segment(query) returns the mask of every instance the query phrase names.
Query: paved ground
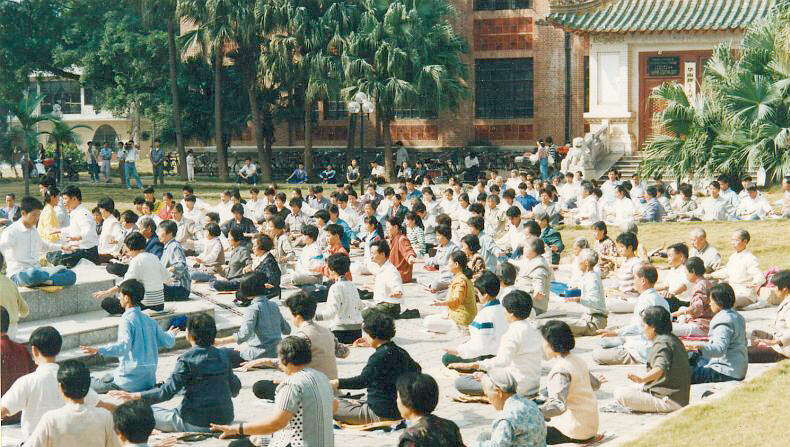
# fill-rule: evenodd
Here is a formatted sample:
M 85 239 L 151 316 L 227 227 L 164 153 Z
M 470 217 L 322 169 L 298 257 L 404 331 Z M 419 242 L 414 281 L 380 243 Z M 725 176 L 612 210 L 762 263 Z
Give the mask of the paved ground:
M 488 429 L 495 413 L 491 406 L 480 404 L 462 404 L 453 402 L 451 398 L 457 394 L 452 385 L 455 373 L 444 368 L 440 361 L 443 347 L 458 345 L 457 337 L 428 333 L 422 329 L 421 320 L 398 320 L 395 342 L 407 349 L 423 368 L 424 372 L 432 375 L 440 385 L 441 399 L 435 414 L 455 421 L 460 427 L 466 444 L 472 446 L 480 433 Z M 672 416 L 601 413 L 599 432 L 608 435 L 601 445 L 615 446 L 635 437 L 669 417 L 684 417 L 681 412 Z M 591 358 L 591 353 L 598 341 L 598 337 L 578 338 L 575 352 L 586 358 L 593 374 L 604 374 L 609 381 L 598 391 L 599 407 L 612 402 L 614 388 L 630 384 L 625 374 L 634 371 L 643 372 L 644 366 L 623 366 L 605 367 L 595 366 Z M 258 371 L 239 373 L 243 386 L 239 395 L 234 401 L 238 420 L 249 421 L 264 416 L 272 404 L 256 399 L 251 390 L 254 381 L 281 375 L 273 370 Z M 346 447 L 396 445 L 399 433 L 359 432 L 348 430 L 336 430 L 336 444 Z M 414 283 L 405 286 L 405 308 L 417 308 L 424 315 L 441 311 L 428 305 L 433 298 L 420 286 Z M 353 349 L 349 358 L 338 361 L 340 376 L 347 377 L 361 370 L 373 349 Z M 763 328 L 772 322 L 774 308 L 744 312 L 750 329 Z M 701 401 L 700 395 L 706 390 L 712 389 L 718 392 L 705 400 L 721 397 L 723 392 L 737 385 L 698 385 L 692 387 L 692 405 Z M 181 350 L 162 354 L 158 371 L 159 380 L 164 380 L 172 369 Z M 573 320 L 582 309 L 576 304 L 566 303 L 554 296 L 550 308 L 566 312 L 562 319 Z M 3 427 L 2 446 L 13 445 L 19 440 L 20 432 L 18 426 Z M 624 324 L 631 315 L 610 315 L 610 325 L 617 326 Z M 750 365 L 748 379 L 766 371 L 767 365 Z M 226 441 L 211 439 L 193 444 L 203 446 L 226 446 Z M 216 317 L 234 319 L 239 318 L 219 308 Z M 424 275 L 423 265 L 416 265 L 415 272 L 417 277 Z M 372 282 L 372 277 L 354 278 L 357 283 Z M 550 367 L 549 362 L 543 362 L 544 378 Z M 290 315 L 287 309 L 281 308 L 287 319 Z M 179 397 L 166 405 L 176 405 Z M 230 299 L 226 294 L 221 299 Z

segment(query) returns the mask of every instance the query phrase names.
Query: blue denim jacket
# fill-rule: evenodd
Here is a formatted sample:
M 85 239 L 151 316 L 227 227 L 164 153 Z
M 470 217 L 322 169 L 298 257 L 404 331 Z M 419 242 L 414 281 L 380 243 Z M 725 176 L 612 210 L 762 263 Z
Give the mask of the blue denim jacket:
M 205 428 L 212 424 L 230 424 L 234 418 L 232 398 L 238 395 L 241 385 L 239 378 L 233 373 L 227 353 L 212 346 L 208 347 L 195 346 L 179 357 L 174 371 L 161 387 L 152 389 L 141 393 L 141 399 L 151 404 L 168 401 L 184 388 L 184 396 L 179 408 L 182 419 L 187 423 Z

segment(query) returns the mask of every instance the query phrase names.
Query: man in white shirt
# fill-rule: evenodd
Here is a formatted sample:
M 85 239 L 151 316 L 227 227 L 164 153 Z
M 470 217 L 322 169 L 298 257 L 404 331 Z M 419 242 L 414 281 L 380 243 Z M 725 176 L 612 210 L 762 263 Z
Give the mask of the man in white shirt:
M 139 174 L 136 169 L 136 161 L 139 157 L 139 145 L 133 145 L 129 143 L 126 148 L 126 154 L 124 167 L 125 173 L 125 178 L 127 189 L 131 189 L 131 179 L 135 178 L 137 188 L 141 189 L 144 187 Z
M 35 371 L 20 378 L 8 389 L 2 397 L 2 402 L 0 410 L 3 418 L 22 411 L 21 426 L 23 435 L 26 440 L 32 435 L 43 416 L 49 411 L 63 407 L 66 403 L 60 392 L 57 377 L 59 367 L 56 358 L 62 347 L 62 338 L 56 329 L 50 326 L 42 326 L 33 331 L 30 337 L 29 342 L 33 359 L 37 366 Z M 99 400 L 99 396 L 90 390 L 84 398 L 85 404 L 93 406 L 105 406 Z M 91 380 L 88 376 L 88 387 Z
M 697 217 L 704 221 L 718 221 L 729 220 L 734 216 L 735 210 L 731 205 L 729 201 L 724 198 L 720 195 L 720 185 L 718 181 L 712 181 L 707 188 L 711 196 L 704 200 L 694 213 Z
M 370 245 L 371 262 L 372 264 L 370 271 L 375 272 L 374 283 L 372 286 L 373 292 L 373 298 L 371 307 L 392 317 L 399 316 L 401 311 L 401 305 L 403 298 L 403 282 L 400 274 L 393 264 L 389 260 L 390 248 L 386 241 L 380 240 Z
M 580 225 L 589 226 L 599 220 L 598 200 L 595 194 L 593 194 L 593 185 L 589 182 L 583 182 L 581 189 L 581 201 L 577 209 L 567 210 L 561 211 L 561 214 L 566 217 L 570 217 L 575 224 Z
M 21 204 L 21 217 L 3 231 L 0 235 L 0 248 L 5 258 L 7 265 L 6 275 L 19 286 L 29 287 L 55 285 L 60 286 L 73 285 L 76 281 L 76 276 L 74 272 L 62 266 L 51 268 L 42 268 L 39 263 L 39 258 L 42 252 L 56 252 L 61 249 L 60 244 L 54 244 L 41 239 L 36 227 L 42 208 L 42 203 L 33 197 L 25 197 Z M 69 251 L 68 247 L 64 248 L 64 252 Z
M 385 170 L 384 166 L 379 165 L 377 162 L 373 161 L 372 163 L 371 161 L 371 176 L 385 177 Z
M 615 187 L 622 183 L 618 180 L 618 173 L 617 169 L 613 168 L 608 171 L 608 178 L 600 187 L 602 194 L 602 199 L 605 203 L 610 204 L 614 202 L 616 198 L 615 195 Z
M 706 272 L 710 273 L 721 268 L 722 258 L 717 249 L 707 242 L 705 229 L 698 227 L 691 230 L 690 235 L 690 244 L 689 257 L 697 257 L 703 260 L 705 266 Z
M 215 210 L 219 215 L 220 219 L 220 225 L 228 221 L 234 217 L 231 209 L 234 203 L 231 199 L 232 192 L 230 190 L 222 191 L 220 198 L 220 202 L 216 205 Z
M 181 202 L 183 211 L 184 218 L 187 219 L 195 225 L 195 229 L 198 233 L 202 233 L 203 228 L 205 224 L 205 216 L 203 210 L 197 206 L 199 200 L 195 195 L 190 194 Z
M 676 311 L 680 304 L 677 300 L 682 300 L 686 301 L 692 286 L 688 278 L 688 271 L 685 264 L 688 259 L 689 250 L 687 245 L 683 243 L 677 243 L 667 247 L 667 252 L 669 268 L 662 271 L 661 277 L 655 289 L 660 292 L 666 292 L 667 296 L 674 297 L 668 299 L 672 311 Z M 674 307 L 671 302 L 675 303 Z
M 240 169 L 238 175 L 237 183 L 241 183 L 242 181 L 246 183 L 253 184 L 257 184 L 257 166 L 252 162 L 251 158 L 247 157 L 244 162 L 244 165 Z
M 578 184 L 574 183 L 574 177 L 573 173 L 569 172 L 565 174 L 565 180 L 558 189 L 559 199 L 562 208 L 575 208 L 577 205 L 576 200 L 580 193 Z
M 256 186 L 250 189 L 250 197 L 247 201 L 245 205 L 245 215 L 251 219 L 255 222 L 263 218 L 264 214 L 264 210 L 267 205 L 266 201 L 259 198 L 259 190 Z
M 644 195 L 646 187 L 641 181 L 640 175 L 635 173 L 632 177 L 632 187 L 630 191 L 630 195 L 636 201 L 640 201 Z
M 120 442 L 114 431 L 112 416 L 109 411 L 86 403 L 86 398 L 90 391 L 90 374 L 88 368 L 82 363 L 76 360 L 65 360 L 58 369 L 57 378 L 60 388 L 59 392 L 65 401 L 65 405 L 46 413 L 41 419 L 35 430 L 24 445 L 30 447 L 113 447 L 120 446 Z
M 765 277 L 759 266 L 759 261 L 750 251 L 746 250 L 751 237 L 748 231 L 741 229 L 732 233 L 731 244 L 735 252 L 730 257 L 725 267 L 710 274 L 711 278 L 727 281 L 734 290 L 736 299 L 735 306 L 739 309 L 756 302 L 758 298 L 756 291 L 765 281 Z
M 741 200 L 737 210 L 737 217 L 742 220 L 758 220 L 765 219 L 768 215 L 772 213 L 772 208 L 766 199 L 758 193 L 756 185 L 750 184 L 746 189 L 747 195 Z
M 302 237 L 305 245 L 298 257 L 294 267 L 294 271 L 288 274 L 282 276 L 281 283 L 286 286 L 290 285 L 299 286 L 320 283 L 322 276 L 320 272 L 321 268 L 324 263 L 324 258 L 319 246 L 319 231 L 317 227 L 313 225 L 306 225 L 302 231 Z
M 82 196 L 81 191 L 78 187 L 71 185 L 63 191 L 64 203 L 69 212 L 70 223 L 63 233 L 69 249 L 46 256 L 53 265 L 63 265 L 69 268 L 74 267 L 81 259 L 85 258 L 96 264 L 100 263 L 98 255 L 98 247 L 99 239 L 96 229 L 96 222 L 91 212 L 82 203 Z

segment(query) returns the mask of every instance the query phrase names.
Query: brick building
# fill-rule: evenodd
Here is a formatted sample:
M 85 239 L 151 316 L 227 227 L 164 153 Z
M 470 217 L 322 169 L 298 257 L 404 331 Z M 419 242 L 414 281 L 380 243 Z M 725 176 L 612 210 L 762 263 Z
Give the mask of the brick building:
M 418 107 L 401 110 L 398 118 L 392 125 L 393 141 L 401 140 L 407 147 L 422 148 L 457 147 L 487 143 L 498 146 L 521 147 L 534 145 L 539 137 L 552 136 L 555 142 L 562 143 L 566 141 L 566 125 L 570 138 L 584 133 L 583 115 L 586 96 L 586 39 L 568 34 L 541 21 L 550 11 L 549 0 L 454 0 L 458 13 L 455 21 L 456 31 L 468 39 L 470 51 L 467 56 L 470 96 L 457 111 L 432 114 Z M 347 143 L 349 118 L 343 101 L 320 101 L 314 108 L 313 143 L 315 147 L 345 147 Z M 289 132 L 287 124 L 281 123 L 277 125 L 275 146 L 303 145 L 303 127 L 298 125 Z M 373 147 L 376 143 L 375 116 L 365 120 L 365 147 Z M 570 86 L 569 109 L 566 115 L 566 38 L 568 39 L 570 67 L 568 82 Z M 232 143 L 234 147 L 254 146 L 252 128 L 248 129 L 239 140 Z M 356 142 L 360 137 L 357 123 Z

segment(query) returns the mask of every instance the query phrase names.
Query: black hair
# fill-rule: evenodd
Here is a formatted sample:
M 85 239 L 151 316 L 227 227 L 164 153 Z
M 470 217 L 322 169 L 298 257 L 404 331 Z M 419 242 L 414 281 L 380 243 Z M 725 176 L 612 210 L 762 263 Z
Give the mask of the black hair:
M 60 192 L 58 188 L 54 186 L 50 186 L 44 191 L 43 198 L 44 202 L 47 203 L 53 198 L 59 196 Z
M 218 224 L 211 222 L 213 223 L 208 223 L 205 227 L 205 229 L 208 233 L 210 235 L 213 237 L 219 237 L 221 233 L 221 229 Z
M 401 375 L 397 378 L 396 385 L 397 392 L 403 405 L 420 415 L 427 415 L 433 412 L 438 404 L 439 394 L 439 390 L 438 385 L 434 378 L 427 374 L 415 372 L 410 372 Z
M 256 237 L 257 244 L 264 252 L 268 252 L 272 250 L 274 246 L 272 239 L 268 235 L 264 234 L 258 234 Z
M 7 333 L 10 325 L 10 318 L 9 314 L 7 310 L 4 306 L 0 306 L 0 330 L 3 334 Z
M 146 187 L 143 191 L 144 194 L 153 194 L 155 193 L 155 189 L 154 188 L 149 186 L 150 187 Z
M 133 203 L 136 207 L 136 205 L 141 205 L 147 202 L 145 200 L 143 197 L 138 196 L 134 198 Z
M 190 193 L 184 199 L 184 201 L 189 202 L 196 202 L 197 198 L 196 196 Z
M 679 192 L 685 196 L 691 198 L 693 193 L 693 189 L 692 185 L 686 183 L 679 185 Z
M 523 227 L 529 231 L 529 234 L 538 238 L 542 232 L 542 230 L 537 222 L 533 220 L 529 220 L 525 222 L 524 221 Z
M 172 200 L 173 198 L 173 197 L 172 193 L 168 191 L 168 192 L 163 193 L 163 198 L 167 198 Z
M 605 240 L 608 239 L 608 229 L 606 223 L 603 221 L 596 221 L 591 226 L 593 230 L 602 231 L 603 231 L 605 237 L 601 240 Z
M 283 364 L 298 366 L 309 364 L 312 360 L 312 355 L 309 342 L 306 338 L 297 336 L 287 336 L 280 341 L 277 348 L 278 356 Z
M 497 275 L 500 281 L 501 282 L 508 286 L 514 285 L 517 273 L 515 266 L 508 262 L 500 264 L 497 268 Z
M 375 339 L 388 341 L 394 337 L 396 332 L 394 320 L 388 315 L 376 310 L 372 310 L 363 315 L 363 330 L 370 336 Z
M 672 318 L 669 312 L 664 307 L 658 306 L 651 306 L 644 309 L 641 313 L 641 317 L 643 322 L 654 329 L 658 335 L 667 335 L 672 333 Z
M 27 196 L 22 199 L 20 206 L 21 210 L 26 213 L 29 213 L 35 210 L 42 210 L 43 206 L 42 202 L 33 197 Z
M 285 193 L 281 192 L 276 194 L 275 195 L 275 200 L 278 200 L 284 203 L 288 202 L 287 201 L 287 197 Z
M 474 203 L 470 205 L 469 204 L 468 211 L 471 213 L 477 215 L 481 215 L 481 216 L 485 214 L 485 207 L 480 203 Z M 482 196 L 485 193 L 481 193 L 478 197 Z
M 183 205 L 180 203 L 176 203 L 174 206 L 174 211 L 179 213 L 183 214 Z
M 628 248 L 632 248 L 635 252 L 638 247 L 638 241 L 637 237 L 634 233 L 630 232 L 624 232 L 617 236 L 616 242 L 623 245 Z
M 194 339 L 196 344 L 201 347 L 209 347 L 213 345 L 216 337 L 217 330 L 214 318 L 210 315 L 204 313 L 200 313 L 189 317 L 187 327 L 188 332 Z
M 160 222 L 158 227 L 163 230 L 167 233 L 174 237 L 176 236 L 178 228 L 178 226 L 174 221 L 170 220 L 164 220 Z
M 669 246 L 667 249 L 671 249 L 683 255 L 684 258 L 688 259 L 689 254 L 689 250 L 688 246 L 684 243 L 677 243 Z
M 211 222 L 219 223 L 220 219 L 219 214 L 216 212 L 208 212 L 207 211 L 206 216 L 210 223 Z
M 718 283 L 711 288 L 709 294 L 711 299 L 722 309 L 729 309 L 733 307 L 735 303 L 735 294 L 731 286 L 727 283 Z
M 415 211 L 411 211 L 413 212 L 408 212 L 405 216 L 406 221 L 407 220 L 412 220 L 415 222 L 416 226 L 424 230 L 424 225 L 421 218 L 417 215 Z
M 84 399 L 90 390 L 91 378 L 89 370 L 85 364 L 77 360 L 65 360 L 59 366 L 57 374 L 57 381 L 61 386 L 63 393 L 67 398 L 75 400 Z
M 511 314 L 520 320 L 528 318 L 532 310 L 533 304 L 533 300 L 529 294 L 520 290 L 513 290 L 504 297 L 502 301 L 503 307 Z
M 376 247 L 377 251 L 387 258 L 389 258 L 390 252 L 390 248 L 388 244 L 385 239 L 381 239 L 371 244 L 371 248 Z
M 516 206 L 511 206 L 506 212 L 506 217 L 511 218 L 520 217 L 522 213 L 521 212 L 520 208 Z
M 258 272 L 252 272 L 241 281 L 239 287 L 239 295 L 244 298 L 256 297 L 264 294 L 266 290 L 265 285 L 268 281 L 268 278 L 262 273 Z
M 747 243 L 750 242 L 750 235 L 748 231 L 744 229 L 739 229 L 734 232 L 738 234 L 738 236 L 739 240 Z
M 134 306 L 140 306 L 143 300 L 145 292 L 144 284 L 136 279 L 129 279 L 122 282 L 119 286 L 119 293 L 122 295 L 127 295 L 131 299 Z
M 328 268 L 342 277 L 349 271 L 350 265 L 350 259 L 348 255 L 344 253 L 334 253 L 328 257 L 327 262 Z
M 459 264 L 462 272 L 468 279 L 472 279 L 473 273 L 468 266 L 468 259 L 465 253 L 461 250 L 457 250 L 449 256 L 449 260 Z
M 461 242 L 467 244 L 472 253 L 478 253 L 481 247 L 480 242 L 478 236 L 472 234 L 468 234 L 461 239 Z
M 485 223 L 484 218 L 483 218 L 479 216 L 473 216 L 468 219 L 468 225 L 475 228 L 477 230 L 482 233 L 483 232 L 485 227 Z
M 375 232 L 382 240 L 384 237 L 383 229 L 377 218 L 373 216 L 368 216 L 364 218 L 364 223 L 373 225 L 375 228 Z
M 135 231 L 128 234 L 124 240 L 124 244 L 131 250 L 144 250 L 146 245 L 146 241 L 144 236 L 140 233 Z
M 82 196 L 81 191 L 79 187 L 72 185 L 68 185 L 64 190 L 62 194 L 62 195 L 77 199 L 77 200 L 81 202 L 82 200 Z
M 114 430 L 131 443 L 138 444 L 146 444 L 155 426 L 155 421 L 153 412 L 151 406 L 146 402 L 139 400 L 132 400 L 124 403 L 116 408 L 113 414 Z
M 302 208 L 302 201 L 301 199 L 297 197 L 294 197 L 290 199 L 289 204 L 292 207 Z
M 194 193 L 194 190 L 192 186 L 188 184 L 186 184 L 182 187 L 182 191 L 185 191 L 189 193 L 190 195 Z
M 233 227 L 235 228 L 231 228 L 228 232 L 228 236 L 232 237 L 235 241 L 240 242 L 241 242 L 245 241 L 245 237 L 243 232 L 241 228 L 237 227 Z
M 330 234 L 335 236 L 342 237 L 344 233 L 344 230 L 342 226 L 338 224 L 330 224 L 325 227 L 325 231 Z
M 575 338 L 568 324 L 559 320 L 550 320 L 540 328 L 541 334 L 554 352 L 565 355 L 569 354 L 575 347 Z
M 313 241 L 317 241 L 318 237 L 319 231 L 317 227 L 313 225 L 305 225 L 302 230 L 302 234 L 313 240 Z
M 779 289 L 790 289 L 790 270 L 782 270 L 772 275 L 770 279 L 773 284 Z
M 402 220 L 396 216 L 392 216 L 388 218 L 387 219 L 387 223 L 388 222 L 390 226 L 396 227 L 400 233 L 405 233 L 403 226 Z
M 653 185 L 646 187 L 646 192 L 648 196 L 655 198 L 657 196 L 658 192 L 657 188 Z
M 337 215 L 339 215 L 339 207 L 336 205 L 330 205 L 327 210 L 328 214 L 331 216 L 332 214 Z
M 62 336 L 53 326 L 43 326 L 35 329 L 29 339 L 29 345 L 32 347 L 36 347 L 43 356 L 48 357 L 54 357 L 61 351 L 62 345 Z
M 441 235 L 445 237 L 446 239 L 451 240 L 452 238 L 452 231 L 450 226 L 448 225 L 441 225 L 437 226 L 435 231 L 437 235 Z
M 114 200 L 110 197 L 104 197 L 98 201 L 97 206 L 100 209 L 102 209 L 111 213 L 114 211 L 115 207 Z
M 700 277 L 703 276 L 706 271 L 705 267 L 704 262 L 701 258 L 697 257 L 691 257 L 686 260 L 685 265 L 686 269 L 690 272 Z
M 536 237 L 528 241 L 527 242 L 532 250 L 539 256 L 543 255 L 546 250 L 546 246 L 542 239 Z
M 315 315 L 317 307 L 317 302 L 305 293 L 301 291 L 289 297 L 284 303 L 288 307 L 292 314 L 300 316 L 306 321 L 312 320 Z
M 244 206 L 239 203 L 235 204 L 231 207 L 231 212 L 234 214 L 241 214 L 243 217 L 244 213 Z
M 329 220 L 329 214 L 326 210 L 320 209 L 314 213 L 312 217 L 315 219 L 319 219 L 325 221 L 323 222 L 328 222 Z
M 151 231 L 151 232 L 155 232 L 156 230 L 156 224 L 153 218 L 149 217 L 146 217 L 142 219 L 141 224 L 142 227 Z
M 636 277 L 645 279 L 651 284 L 655 284 L 658 279 L 658 273 L 655 267 L 651 265 L 642 265 L 635 273 Z
M 490 297 L 495 297 L 499 294 L 500 288 L 500 281 L 495 274 L 489 271 L 484 271 L 474 282 L 475 288 L 479 290 L 482 294 L 492 296 Z

